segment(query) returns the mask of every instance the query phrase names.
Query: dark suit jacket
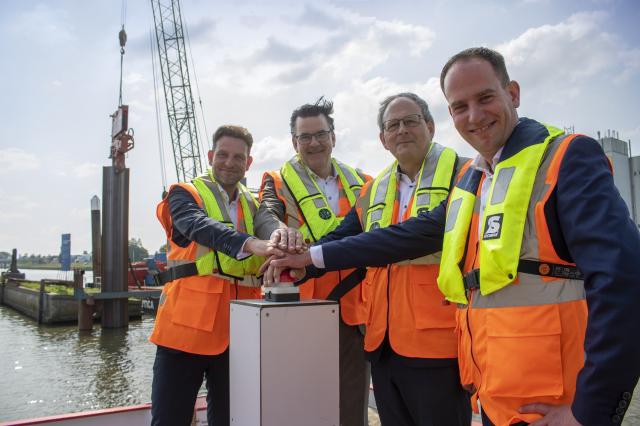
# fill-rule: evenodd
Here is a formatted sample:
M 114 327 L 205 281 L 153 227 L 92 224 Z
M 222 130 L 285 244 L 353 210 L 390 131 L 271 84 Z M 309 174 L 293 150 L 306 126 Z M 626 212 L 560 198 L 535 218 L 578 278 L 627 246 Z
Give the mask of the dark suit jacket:
M 265 174 L 262 182 L 260 204 L 254 220 L 254 227 L 255 235 L 261 239 L 270 239 L 271 234 L 275 229 L 286 228 L 285 207 L 283 202 L 278 198 L 273 179 L 270 175 Z
M 640 339 L 636 330 L 640 322 L 640 309 L 636 304 L 640 302 L 640 234 L 614 184 L 607 159 L 597 141 L 587 137 L 578 137 L 570 145 L 561 164 L 557 187 L 545 209 L 554 245 L 560 256 L 569 261 L 575 262 L 584 275 L 589 317 L 585 340 L 586 362 L 577 379 L 577 390 L 572 408 L 575 418 L 584 425 L 599 425 L 612 424 L 617 409 L 624 411 L 640 375 Z M 359 225 L 353 211 L 335 232 L 335 237 L 357 235 L 323 244 L 323 254 L 326 270 L 383 265 L 436 252 L 441 249 L 445 220 L 445 203 L 438 208 L 398 225 L 365 233 L 354 232 Z M 309 268 L 310 276 L 319 273 L 313 268 Z
M 191 194 L 186 190 L 175 185 L 170 191 L 168 195 L 169 206 L 173 224 L 172 241 L 180 247 L 186 247 L 193 241 L 235 258 L 250 235 L 239 232 L 223 224 L 208 217 L 207 212 L 198 205 Z

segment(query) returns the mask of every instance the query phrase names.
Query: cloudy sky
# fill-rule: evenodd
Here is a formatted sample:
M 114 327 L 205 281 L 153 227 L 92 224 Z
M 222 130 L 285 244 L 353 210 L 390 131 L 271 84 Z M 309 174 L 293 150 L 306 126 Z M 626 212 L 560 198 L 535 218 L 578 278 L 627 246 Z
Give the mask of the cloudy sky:
M 255 137 L 254 162 L 248 174 L 249 186 L 258 186 L 263 171 L 279 167 L 293 152 L 288 131 L 288 119 L 293 108 L 323 96 L 334 100 L 337 138 L 335 156 L 374 175 L 392 160 L 379 142 L 375 119 L 379 100 L 398 91 L 415 91 L 430 103 L 436 122 L 436 140 L 470 156 L 472 152 L 453 129 L 438 82 L 440 68 L 453 53 L 468 47 L 485 44 L 505 54 L 512 79 L 519 81 L 523 92 L 519 114 L 595 136 L 597 131 L 617 130 L 623 140 L 631 139 L 634 153 L 640 153 L 639 97 L 640 93 L 640 2 L 629 0 L 380 1 L 342 0 L 324 2 L 286 1 L 222 1 L 182 0 L 182 11 L 189 35 L 194 97 L 202 99 L 201 132 L 210 135 L 220 123 L 236 123 L 248 127 Z M 101 167 L 109 165 L 110 115 L 117 107 L 120 57 L 117 35 L 124 17 L 128 36 L 124 72 L 124 102 L 130 105 L 130 127 L 134 127 L 136 145 L 126 158 L 131 175 L 130 202 L 130 237 L 139 237 L 152 253 L 163 244 L 164 235 L 154 215 L 163 185 L 155 106 L 150 41 L 152 14 L 149 1 L 129 0 L 124 14 L 120 0 L 64 1 L 1 0 L 0 5 L 0 49 L 2 53 L 0 111 L 3 132 L 0 138 L 0 250 L 18 249 L 21 253 L 58 254 L 61 233 L 72 233 L 72 253 L 90 250 L 90 198 L 95 194 L 101 197 Z M 163 102 L 161 128 L 167 183 L 176 180 Z

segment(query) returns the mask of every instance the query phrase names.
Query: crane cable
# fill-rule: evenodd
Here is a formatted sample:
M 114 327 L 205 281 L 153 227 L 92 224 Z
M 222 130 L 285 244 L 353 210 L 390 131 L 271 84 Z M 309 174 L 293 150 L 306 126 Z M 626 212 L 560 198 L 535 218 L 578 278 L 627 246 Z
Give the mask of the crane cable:
M 120 47 L 120 55 L 121 53 L 120 62 L 120 71 L 119 92 L 119 96 L 118 107 L 122 106 L 122 95 L 123 73 L 123 62 L 124 58 L 125 50 L 124 48 L 127 40 L 127 35 L 125 31 L 126 13 L 126 0 L 122 0 L 121 13 L 121 29 L 118 35 Z

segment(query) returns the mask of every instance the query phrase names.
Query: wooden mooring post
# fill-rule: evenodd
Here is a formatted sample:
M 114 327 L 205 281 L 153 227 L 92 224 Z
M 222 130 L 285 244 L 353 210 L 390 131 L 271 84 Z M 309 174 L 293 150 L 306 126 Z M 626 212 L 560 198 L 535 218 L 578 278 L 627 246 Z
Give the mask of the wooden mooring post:
M 95 301 L 91 298 L 78 300 L 78 331 L 91 331 L 93 328 L 93 316 L 95 309 Z M 83 292 L 83 280 L 84 270 L 76 269 L 74 271 L 74 288 Z
M 41 279 L 40 282 L 39 292 L 38 303 L 38 324 L 42 324 L 43 322 L 44 308 L 44 302 L 46 291 L 46 284 L 45 279 Z

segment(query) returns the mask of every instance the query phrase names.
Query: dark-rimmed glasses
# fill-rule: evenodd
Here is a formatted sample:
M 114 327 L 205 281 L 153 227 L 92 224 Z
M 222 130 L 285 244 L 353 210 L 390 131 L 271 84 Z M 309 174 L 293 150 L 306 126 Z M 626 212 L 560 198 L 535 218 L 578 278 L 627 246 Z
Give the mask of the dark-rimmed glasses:
M 294 136 L 298 142 L 303 144 L 307 144 L 311 143 L 312 139 L 315 138 L 317 142 L 322 143 L 328 141 L 331 133 L 332 132 L 327 130 L 324 130 L 311 134 L 304 133 L 299 135 L 294 135 Z
M 399 119 L 392 119 L 387 121 L 383 123 L 383 127 L 384 131 L 389 132 L 395 132 L 399 130 L 401 122 L 405 127 L 410 128 L 417 127 L 420 123 L 423 117 L 422 115 L 418 114 L 411 114 Z

